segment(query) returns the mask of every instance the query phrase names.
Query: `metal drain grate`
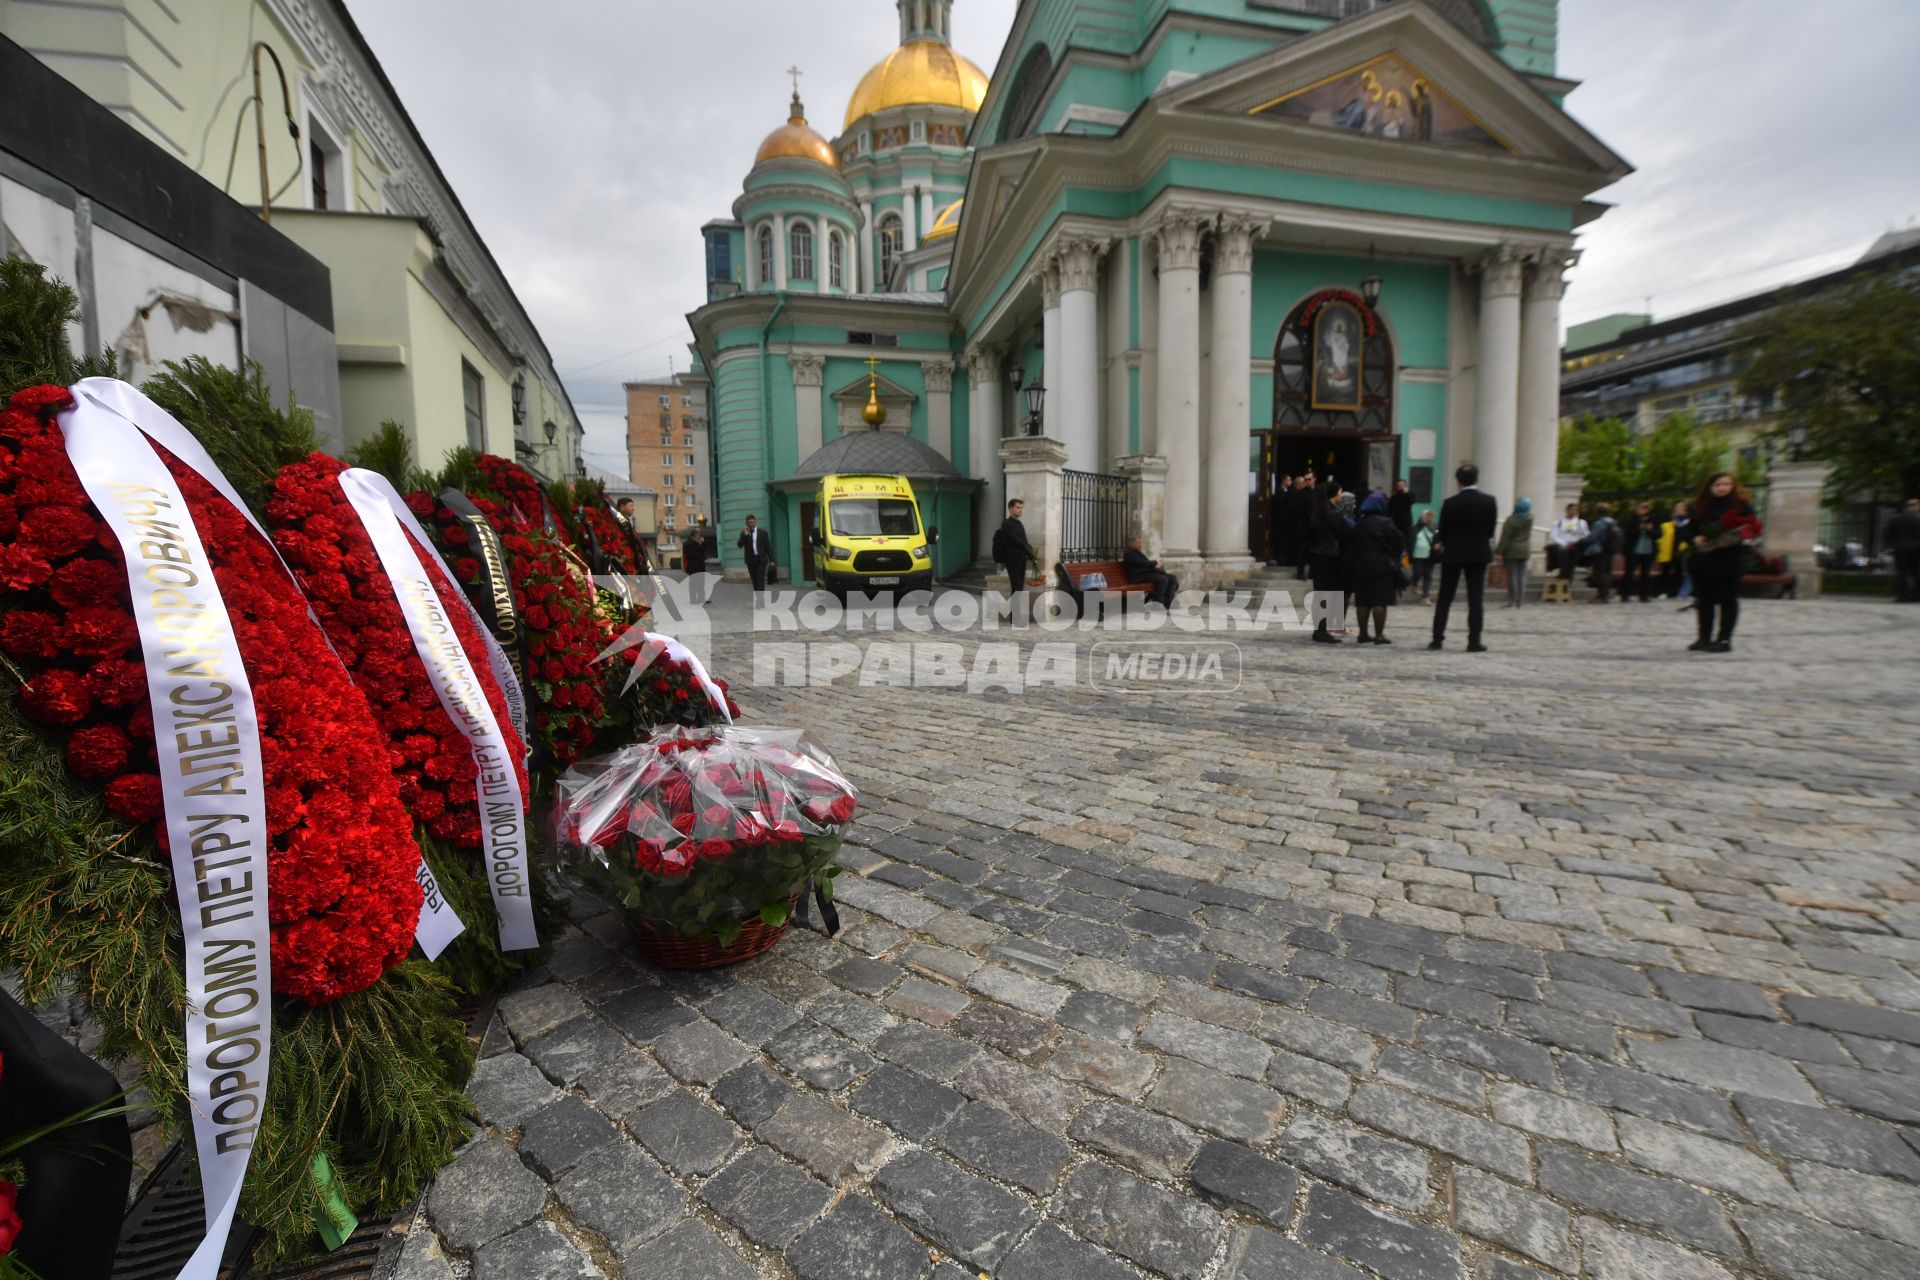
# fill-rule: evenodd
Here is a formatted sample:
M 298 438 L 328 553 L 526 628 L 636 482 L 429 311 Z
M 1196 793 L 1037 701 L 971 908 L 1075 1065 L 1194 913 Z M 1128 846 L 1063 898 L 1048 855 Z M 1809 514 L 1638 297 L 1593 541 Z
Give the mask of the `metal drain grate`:
M 176 1143 L 145 1181 L 124 1219 L 111 1280 L 174 1280 L 202 1239 L 204 1228 L 203 1202 L 197 1184 L 191 1179 L 186 1147 Z M 229 1280 L 364 1280 L 375 1275 L 386 1248 L 398 1251 L 404 1232 L 396 1229 L 412 1219 L 411 1207 L 392 1220 L 365 1222 L 339 1248 L 313 1261 L 270 1272 L 255 1270 L 250 1259 L 262 1233 L 241 1223 L 235 1226 L 223 1255 L 221 1274 Z M 476 1042 L 483 1036 L 496 1003 L 494 998 L 462 1000 L 455 1013 L 466 1026 L 469 1039 Z

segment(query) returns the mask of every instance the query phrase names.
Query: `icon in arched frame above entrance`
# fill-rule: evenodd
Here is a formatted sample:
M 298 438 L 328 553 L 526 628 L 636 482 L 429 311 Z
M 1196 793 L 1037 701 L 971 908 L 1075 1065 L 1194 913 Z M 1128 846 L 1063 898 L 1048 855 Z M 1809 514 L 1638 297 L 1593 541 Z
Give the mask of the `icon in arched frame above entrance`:
M 1300 304 L 1282 325 L 1275 351 L 1275 396 L 1273 420 L 1277 432 L 1340 432 L 1371 435 L 1391 433 L 1394 362 L 1392 343 L 1378 317 L 1358 294 L 1342 288 L 1319 291 Z

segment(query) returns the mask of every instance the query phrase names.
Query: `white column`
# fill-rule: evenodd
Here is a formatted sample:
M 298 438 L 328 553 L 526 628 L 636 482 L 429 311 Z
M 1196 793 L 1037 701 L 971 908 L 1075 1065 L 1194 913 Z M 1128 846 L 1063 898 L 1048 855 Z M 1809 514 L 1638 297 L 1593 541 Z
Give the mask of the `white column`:
M 1514 498 L 1530 497 L 1534 510 L 1534 549 L 1539 552 L 1559 511 L 1551 507 L 1557 469 L 1560 372 L 1560 307 L 1565 285 L 1564 272 L 1577 255 L 1563 248 L 1548 248 L 1539 253 L 1529 269 L 1521 316 L 1521 354 L 1518 383 L 1518 431 Z
M 926 395 L 928 443 L 945 459 L 951 462 L 953 425 L 952 412 L 952 375 L 955 367 L 952 361 L 945 359 L 926 361 L 921 364 Z
M 777 290 L 786 290 L 788 286 L 788 251 L 786 217 L 784 214 L 777 214 L 774 223 L 774 243 L 775 285 Z
M 1106 240 L 1075 236 L 1063 238 L 1055 248 L 1059 285 L 1058 394 L 1048 397 L 1059 407 L 1056 435 L 1067 447 L 1069 469 L 1093 472 L 1102 470 L 1099 422 L 1098 315 L 1097 293 L 1100 262 L 1108 247 Z
M 859 259 L 855 274 L 856 281 L 855 290 L 859 292 L 878 292 L 871 278 L 874 270 L 874 218 L 872 202 L 866 199 L 860 203 L 861 223 L 859 234 Z
M 821 447 L 823 442 L 823 402 L 822 395 L 824 356 L 791 353 L 788 358 L 792 369 L 795 388 L 797 460 L 803 462 Z
M 920 196 L 920 225 L 930 230 L 934 226 L 935 214 L 933 192 L 931 188 L 921 190 Z
M 917 220 L 918 192 L 913 190 L 904 193 L 902 205 L 903 235 L 902 252 L 910 252 L 918 246 L 918 224 Z
M 828 292 L 830 284 L 829 259 L 829 226 L 824 216 L 816 216 L 814 230 L 814 261 L 815 281 L 818 292 L 824 295 Z
M 1254 239 L 1265 230 L 1266 221 L 1248 214 L 1223 214 L 1217 227 L 1211 287 L 1212 301 L 1211 390 L 1206 438 L 1204 545 L 1208 586 L 1234 581 L 1252 572 L 1252 561 L 1248 547 L 1251 344 L 1251 283 Z
M 1158 369 L 1159 295 L 1157 275 L 1153 263 L 1154 246 L 1150 234 L 1140 237 L 1139 268 L 1135 285 L 1139 295 L 1140 401 L 1140 451 L 1145 454 L 1160 456 L 1158 427 Z
M 976 557 L 985 558 L 990 554 L 992 534 L 1004 517 L 1005 490 L 1004 477 L 998 451 L 1001 438 L 1001 389 L 1002 355 L 996 347 L 979 347 L 968 353 L 966 359 L 970 382 L 969 409 L 969 473 L 985 481 L 975 522 Z
M 1489 254 L 1477 264 L 1481 279 L 1480 332 L 1473 461 L 1479 466 L 1479 488 L 1496 499 L 1503 518 L 1511 510 L 1515 494 L 1520 347 L 1520 298 L 1524 258 L 1517 246 L 1507 244 Z
M 1130 429 L 1129 400 L 1129 368 L 1137 367 L 1130 355 L 1130 311 L 1133 288 L 1129 242 L 1122 238 L 1107 258 L 1102 293 L 1103 322 L 1099 356 L 1102 373 L 1102 419 L 1101 436 L 1108 470 L 1120 458 L 1134 452 Z
M 1200 528 L 1201 474 L 1200 436 L 1199 267 L 1206 216 L 1198 210 L 1174 208 L 1167 210 L 1154 230 L 1159 252 L 1158 450 L 1167 460 L 1165 563 L 1174 574 L 1186 573 L 1188 582 L 1197 582 L 1201 551 Z
M 1045 393 L 1042 404 L 1042 433 L 1057 439 L 1060 431 L 1059 396 L 1062 375 L 1060 365 L 1062 347 L 1061 330 L 1061 302 L 1057 261 L 1050 255 L 1042 264 L 1040 277 L 1043 299 L 1042 345 L 1043 359 L 1041 380 Z

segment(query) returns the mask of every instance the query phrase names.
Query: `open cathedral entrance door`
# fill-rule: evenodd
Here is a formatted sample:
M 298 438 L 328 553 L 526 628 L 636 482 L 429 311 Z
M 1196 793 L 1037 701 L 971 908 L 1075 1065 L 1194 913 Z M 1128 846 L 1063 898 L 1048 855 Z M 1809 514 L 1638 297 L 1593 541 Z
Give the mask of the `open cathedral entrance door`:
M 1252 432 L 1250 440 L 1249 497 L 1249 544 L 1256 562 L 1269 558 L 1274 547 L 1273 516 L 1280 472 L 1276 469 L 1273 434 L 1272 430 L 1260 429 Z
M 1355 435 L 1322 433 L 1276 434 L 1271 446 L 1273 476 L 1289 475 L 1297 477 L 1311 470 L 1317 480 L 1336 479 L 1342 487 L 1363 497 L 1374 489 L 1390 492 L 1392 482 L 1399 474 L 1399 440 L 1397 436 L 1363 437 Z

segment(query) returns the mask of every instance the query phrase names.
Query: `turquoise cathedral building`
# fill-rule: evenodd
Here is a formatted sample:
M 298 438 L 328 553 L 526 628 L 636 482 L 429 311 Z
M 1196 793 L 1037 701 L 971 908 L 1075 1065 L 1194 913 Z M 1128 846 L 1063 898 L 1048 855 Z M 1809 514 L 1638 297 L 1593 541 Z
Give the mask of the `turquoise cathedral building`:
M 777 559 L 802 579 L 816 476 L 830 470 L 879 469 L 908 473 L 940 538 L 937 568 L 950 575 L 985 554 L 1010 484 L 1040 508 L 1036 544 L 1050 557 L 1062 547 L 1060 487 L 1036 480 L 1049 469 L 1130 479 L 1134 530 L 1188 583 L 1231 583 L 1266 558 L 1274 481 L 1310 468 L 1362 489 L 1407 478 L 1421 504 L 1439 502 L 1458 463 L 1473 459 L 1504 513 L 1522 495 L 1544 510 L 1555 494 L 1560 300 L 1579 228 L 1605 211 L 1591 196 L 1631 170 L 1561 106 L 1574 84 L 1555 75 L 1556 0 L 1022 0 L 990 77 L 951 48 L 953 0 L 897 0 L 900 41 L 858 84 L 831 138 L 794 93 L 788 120 L 766 136 L 731 214 L 704 227 L 709 299 L 690 316 L 697 378 L 706 379 L 722 546 L 751 511 L 773 530 Z M 1044 387 L 1037 421 L 1026 406 L 1033 386 Z

